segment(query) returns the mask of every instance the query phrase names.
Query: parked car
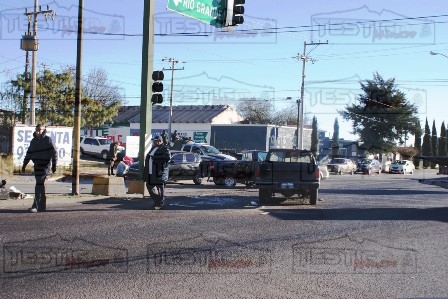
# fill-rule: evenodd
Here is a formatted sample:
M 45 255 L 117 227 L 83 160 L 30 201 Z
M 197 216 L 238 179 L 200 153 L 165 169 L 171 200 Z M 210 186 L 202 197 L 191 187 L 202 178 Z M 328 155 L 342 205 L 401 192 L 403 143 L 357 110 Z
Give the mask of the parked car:
M 93 156 L 100 157 L 106 161 L 109 157 L 110 144 L 113 142 L 109 139 L 104 137 L 91 137 L 83 136 L 80 140 L 80 150 L 81 154 L 88 154 Z M 125 149 L 123 146 L 118 146 L 118 156 L 123 157 Z
M 327 164 L 327 168 L 330 173 L 334 173 L 338 174 L 349 173 L 352 175 L 354 174 L 356 170 L 356 166 L 354 162 L 352 160 L 345 158 L 334 158 Z
M 169 176 L 168 181 L 175 182 L 173 181 L 188 180 L 193 180 L 194 184 L 199 185 L 202 183 L 202 178 L 201 174 L 200 167 L 201 158 L 197 154 L 180 151 L 170 151 L 171 157 L 169 164 Z M 125 175 L 125 178 L 131 180 L 138 180 L 140 176 L 139 175 L 139 162 L 134 162 L 129 168 L 129 169 Z
M 367 160 L 370 160 L 366 158 L 362 158 L 360 159 L 356 162 L 356 171 L 354 172 L 362 172 L 362 163 Z
M 234 160 L 238 160 L 235 157 L 221 153 L 220 151 L 213 146 L 203 143 L 198 143 L 188 142 L 184 140 L 179 140 L 174 143 L 172 150 L 178 150 L 186 152 L 196 153 L 200 156 L 202 160 L 209 161 Z
M 395 160 L 390 166 L 389 174 L 390 173 L 399 173 L 404 174 L 408 173 L 412 174 L 414 173 L 415 167 L 412 161 L 408 160 Z
M 362 173 L 370 175 L 372 173 L 376 173 L 380 174 L 382 171 L 382 164 L 379 160 L 375 159 L 363 159 L 361 163 L 359 168 L 358 168 Z

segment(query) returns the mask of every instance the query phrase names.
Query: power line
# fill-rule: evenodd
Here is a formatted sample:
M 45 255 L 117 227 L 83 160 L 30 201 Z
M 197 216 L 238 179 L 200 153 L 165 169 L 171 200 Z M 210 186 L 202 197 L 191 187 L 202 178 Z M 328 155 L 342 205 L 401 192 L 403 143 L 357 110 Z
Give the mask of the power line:
M 401 25 L 413 26 L 417 26 L 435 24 L 446 24 L 448 21 L 426 21 L 426 19 L 435 19 L 448 17 L 445 13 L 441 15 L 421 16 L 417 17 L 408 17 L 365 21 L 348 22 L 336 23 L 332 23 L 331 26 L 336 27 L 335 29 L 329 28 L 324 29 L 327 31 L 340 31 L 340 26 L 345 25 L 355 25 L 372 24 L 384 22 L 393 22 L 411 20 L 424 20 L 427 22 L 413 23 L 407 23 Z M 268 33 L 276 34 L 283 33 L 290 33 L 311 32 L 320 31 L 320 29 L 312 29 L 315 27 L 319 28 L 328 25 L 321 25 L 310 25 L 288 26 L 264 28 L 242 29 L 236 30 L 232 33 L 244 34 L 251 35 L 251 34 Z M 182 36 L 203 37 L 207 37 L 212 34 L 221 33 L 228 33 L 224 30 L 218 30 L 214 31 L 194 32 L 164 33 L 166 34 L 156 33 L 153 35 L 161 37 Z M 140 33 L 112 33 L 92 31 L 84 31 L 85 34 L 101 35 L 108 36 L 139 37 L 143 35 Z M 63 29 L 57 29 L 55 28 L 51 31 L 62 32 L 70 32 L 75 33 L 75 30 Z M 381 24 L 381 28 L 395 27 L 398 24 Z

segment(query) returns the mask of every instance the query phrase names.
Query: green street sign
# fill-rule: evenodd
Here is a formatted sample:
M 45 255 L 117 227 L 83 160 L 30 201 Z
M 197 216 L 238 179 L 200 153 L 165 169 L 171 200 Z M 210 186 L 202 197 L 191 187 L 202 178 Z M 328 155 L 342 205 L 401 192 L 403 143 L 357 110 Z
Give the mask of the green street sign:
M 220 28 L 224 26 L 225 20 L 226 0 L 168 0 L 167 9 L 171 10 L 183 15 L 203 22 L 215 27 Z
M 206 137 L 207 137 L 208 132 L 194 132 L 193 137 L 194 142 L 201 143 L 207 143 Z

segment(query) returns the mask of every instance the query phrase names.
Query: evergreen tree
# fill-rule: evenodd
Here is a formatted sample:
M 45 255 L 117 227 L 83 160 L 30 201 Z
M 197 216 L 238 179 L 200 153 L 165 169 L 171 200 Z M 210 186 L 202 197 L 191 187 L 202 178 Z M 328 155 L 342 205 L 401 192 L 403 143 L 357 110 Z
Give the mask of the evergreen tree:
M 433 122 L 431 136 L 431 150 L 432 156 L 437 156 L 438 154 L 438 139 L 436 127 L 435 120 Z M 437 164 L 438 163 L 432 162 L 430 164 L 431 169 L 435 169 Z
M 379 153 L 390 152 L 395 148 L 397 141 L 404 144 L 404 139 L 408 133 L 415 134 L 416 127 L 418 123 L 418 108 L 407 100 L 405 94 L 397 88 L 394 78 L 385 80 L 376 72 L 373 79 L 361 83 L 361 88 L 363 93 L 358 96 L 357 102 L 346 107 L 345 111 L 339 111 L 345 120 L 352 121 L 354 133 L 359 135 L 360 141 L 366 149 L 373 153 Z
M 318 126 L 317 119 L 314 115 L 312 123 L 311 146 L 311 151 L 317 159 L 319 141 L 318 138 Z
M 75 79 L 71 68 L 59 71 L 52 71 L 47 69 L 37 74 L 36 83 L 36 106 L 35 110 L 36 122 L 41 123 L 48 123 L 59 126 L 73 126 L 74 122 Z M 90 92 L 82 93 L 81 101 L 82 111 L 81 125 L 99 126 L 111 121 L 117 114 L 119 108 L 123 102 L 120 97 L 119 88 L 108 83 L 105 71 L 102 75 L 102 80 L 91 84 Z M 26 90 L 28 85 L 24 80 L 22 75 L 18 75 L 17 80 L 13 80 L 7 83 L 13 87 L 19 87 Z M 95 85 L 101 85 L 101 88 L 93 89 Z M 20 95 L 19 99 L 23 99 L 23 95 Z
M 442 122 L 440 136 L 439 141 L 438 156 L 447 156 L 448 154 L 447 150 L 446 133 L 446 129 L 445 124 L 446 123 Z
M 338 157 L 339 155 L 340 144 L 339 139 L 339 127 L 338 120 L 336 117 L 334 124 L 334 130 L 332 140 L 332 156 L 334 157 Z
M 422 155 L 425 156 L 432 156 L 431 135 L 430 129 L 427 118 L 426 120 L 424 134 L 423 138 L 422 151 Z M 423 162 L 423 166 L 424 168 L 428 168 L 430 165 L 430 161 L 426 159 L 424 159 Z
M 417 129 L 415 133 L 415 139 L 414 148 L 415 148 L 417 152 L 413 159 L 414 164 L 416 168 L 419 168 L 420 163 L 420 159 L 417 157 L 420 155 L 422 155 L 422 132 L 420 125 L 419 125 L 415 127 L 417 128 Z

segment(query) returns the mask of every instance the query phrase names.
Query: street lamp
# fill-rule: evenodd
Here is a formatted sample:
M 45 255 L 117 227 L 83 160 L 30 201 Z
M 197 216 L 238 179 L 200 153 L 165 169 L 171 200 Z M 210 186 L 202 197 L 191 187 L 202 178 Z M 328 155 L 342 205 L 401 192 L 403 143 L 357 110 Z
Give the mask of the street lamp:
M 447 58 L 448 58 L 448 56 L 444 54 L 431 51 L 430 50 L 430 55 L 441 55 Z

